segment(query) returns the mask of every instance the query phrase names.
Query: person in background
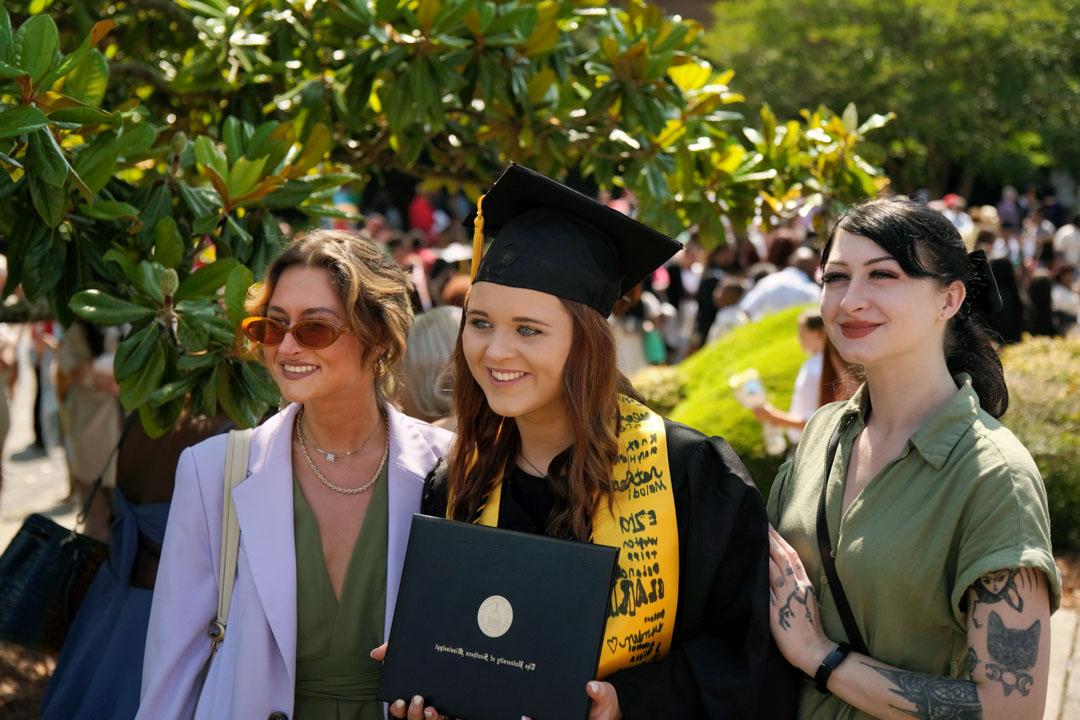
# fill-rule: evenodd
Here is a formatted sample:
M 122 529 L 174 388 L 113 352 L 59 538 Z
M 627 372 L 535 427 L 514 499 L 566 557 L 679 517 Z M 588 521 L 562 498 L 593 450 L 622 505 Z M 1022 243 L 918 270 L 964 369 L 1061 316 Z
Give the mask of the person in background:
M 1019 197 L 1016 188 L 1010 185 L 1005 185 L 1001 192 L 1001 198 L 996 207 L 996 212 L 1003 234 L 1008 237 L 1014 237 L 1019 233 L 1024 213 L 1019 201 Z
M 853 207 L 838 222 L 823 250 L 821 313 L 828 334 L 846 361 L 862 365 L 866 382 L 850 400 L 822 407 L 807 425 L 793 459 L 782 467 L 771 489 L 770 616 L 773 637 L 791 664 L 805 674 L 798 713 L 805 720 L 853 720 L 888 717 L 1016 719 L 1041 718 L 1047 693 L 1050 652 L 1050 615 L 1058 606 L 1062 586 L 1052 553 L 1046 493 L 1036 465 L 1023 445 L 998 420 L 1008 407 L 1008 391 L 996 352 L 981 326 L 981 318 L 1000 310 L 1000 300 L 983 253 L 968 253 L 954 225 L 933 210 L 906 200 L 875 200 Z
M 58 341 L 53 332 L 53 322 L 30 322 L 23 326 L 24 330 L 28 329 L 30 344 L 30 365 L 32 366 L 35 385 L 32 415 L 33 425 L 33 439 L 29 445 L 11 456 L 12 461 L 20 462 L 40 458 L 47 454 L 46 424 L 52 426 L 53 412 L 53 360 L 58 347 Z M 78 496 L 74 481 L 69 479 L 69 491 L 65 500 L 73 500 Z M 54 436 L 50 436 L 48 442 L 53 442 Z
M 92 485 L 100 475 L 104 491 L 95 493 L 87 516 L 85 533 L 101 541 L 106 541 L 112 511 L 110 494 L 116 483 L 116 464 L 114 450 L 120 441 L 123 417 L 118 398 L 119 390 L 112 373 L 113 355 L 117 339 L 111 329 L 105 330 L 77 320 L 62 335 L 58 352 L 58 387 L 61 400 L 64 444 L 69 474 L 81 502 L 92 492 Z
M 792 253 L 790 259 L 791 264 L 782 270 L 763 277 L 749 290 L 740 302 L 739 307 L 754 321 L 785 308 L 818 301 L 820 289 L 814 279 L 818 264 L 818 254 L 814 249 L 802 245 Z
M 761 423 L 769 423 L 786 429 L 789 440 L 794 444 L 798 443 L 803 429 L 810 418 L 820 405 L 821 387 L 826 339 L 824 324 L 820 312 L 816 310 L 807 310 L 799 316 L 797 325 L 798 339 L 800 346 L 809 357 L 801 366 L 796 377 L 790 408 L 786 413 L 767 403 L 754 409 L 755 415 Z
M 18 357 L 17 352 L 18 332 L 7 323 L 0 323 L 0 458 L 3 458 L 3 449 L 10 427 L 10 415 L 9 396 L 12 391 L 18 372 Z M 7 279 L 7 264 L 5 256 L 0 255 L 0 288 L 5 286 Z M 0 463 L 0 491 L 2 491 L 3 481 L 2 463 Z
M 1074 214 L 1070 222 L 1059 227 L 1054 235 L 1053 242 L 1054 250 L 1062 254 L 1065 263 L 1076 266 L 1080 266 L 1080 212 Z
M 369 658 L 370 648 L 384 641 L 393 613 L 412 515 L 419 509 L 423 480 L 444 453 L 452 434 L 400 413 L 392 404 L 411 318 L 406 276 L 377 245 L 357 233 L 314 231 L 291 243 L 269 268 L 265 279 L 249 297 L 242 328 L 289 404 L 252 431 L 247 476 L 232 490 L 240 531 L 234 590 L 224 639 L 212 656 L 208 627 L 217 614 L 227 438 L 218 435 L 185 450 L 180 457 L 149 620 L 138 720 L 347 717 L 353 720 L 383 720 L 383 704 L 374 698 L 382 667 Z
M 738 327 L 750 322 L 749 316 L 739 307 L 739 303 L 745 294 L 747 281 L 737 278 L 725 278 L 714 293 L 713 299 L 716 309 L 715 317 L 707 335 L 706 344 L 711 343 Z
M 1052 307 L 1054 312 L 1058 317 L 1064 330 L 1075 324 L 1080 314 L 1080 296 L 1076 289 L 1076 267 L 1070 264 L 1061 264 L 1053 271 L 1054 281 L 1051 291 Z
M 665 322 L 663 331 L 665 342 L 673 351 L 671 357 L 672 362 L 677 362 L 684 358 L 692 348 L 692 341 L 696 324 L 696 318 L 700 310 L 698 303 L 698 291 L 704 275 L 703 250 L 696 240 L 691 239 L 675 256 L 673 261 L 666 265 L 670 278 L 668 293 L 668 300 L 677 312 L 672 322 Z
M 719 289 L 736 263 L 735 247 L 731 244 L 725 243 L 709 252 L 701 281 L 696 294 L 697 314 L 695 321 L 695 328 L 690 347 L 693 352 L 704 345 L 707 340 L 720 308 L 716 301 Z
M 452 407 L 453 377 L 450 362 L 461 324 L 462 312 L 460 308 L 452 306 L 439 306 L 417 316 L 410 330 L 403 365 L 403 378 L 401 398 L 402 408 L 406 414 L 452 431 L 456 425 Z
M 1029 301 L 1028 311 L 1025 330 L 1033 335 L 1054 337 L 1061 335 L 1063 330 L 1053 308 L 1053 289 L 1055 282 L 1053 275 L 1044 268 L 1037 268 L 1028 284 L 1027 293 Z
M 108 538 L 109 558 L 99 569 L 71 625 L 42 703 L 41 720 L 131 720 L 138 710 L 148 619 L 177 463 L 182 450 L 230 426 L 224 416 L 212 419 L 184 413 L 163 437 L 151 439 L 136 416 L 127 418 L 117 455 L 116 487 L 112 494 L 113 515 Z
M 948 193 L 941 198 L 944 208 L 942 212 L 958 230 L 966 245 L 971 246 L 977 231 L 973 221 L 966 211 L 967 203 L 966 198 L 954 193 Z

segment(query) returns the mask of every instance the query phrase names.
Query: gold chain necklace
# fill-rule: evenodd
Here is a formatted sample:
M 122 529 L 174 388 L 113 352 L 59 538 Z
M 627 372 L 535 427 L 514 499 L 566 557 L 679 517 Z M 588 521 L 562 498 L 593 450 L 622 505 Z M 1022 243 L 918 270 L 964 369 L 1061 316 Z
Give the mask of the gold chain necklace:
M 296 422 L 296 440 L 300 447 L 304 458 L 309 467 L 322 484 L 333 491 L 347 495 L 354 495 L 361 494 L 372 488 L 377 481 L 384 465 L 388 457 L 390 440 L 388 422 L 383 418 L 386 428 L 386 442 L 383 455 L 371 480 L 361 486 L 354 488 L 343 488 L 331 482 L 315 465 L 306 446 L 301 428 L 301 421 L 303 414 L 303 407 L 298 414 Z
M 380 424 L 375 424 L 369 434 L 358 448 L 341 453 L 335 453 L 330 451 L 326 451 L 320 448 L 312 441 L 312 447 L 325 457 L 326 461 L 332 464 L 338 459 L 359 453 L 365 449 L 370 440 L 374 435 Z M 306 441 L 311 442 L 302 429 L 300 431 Z M 302 409 L 299 416 L 302 417 Z M 298 428 L 300 427 L 298 417 Z

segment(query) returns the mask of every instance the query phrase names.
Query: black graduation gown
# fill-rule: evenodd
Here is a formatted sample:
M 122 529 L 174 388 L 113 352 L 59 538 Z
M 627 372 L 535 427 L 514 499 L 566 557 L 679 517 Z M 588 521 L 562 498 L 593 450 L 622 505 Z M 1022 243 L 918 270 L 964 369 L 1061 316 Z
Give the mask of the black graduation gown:
M 711 438 L 686 426 L 665 419 L 669 459 L 679 535 L 680 561 L 680 589 L 671 651 L 665 659 L 621 670 L 604 679 L 616 687 L 624 720 L 671 718 L 776 718 L 775 697 L 763 704 L 759 701 L 784 689 L 788 683 L 775 676 L 766 681 L 770 650 L 767 522 L 763 502 L 744 465 L 724 439 Z M 498 527 L 536 533 L 540 532 L 528 513 L 514 501 L 514 493 L 503 491 Z M 436 473 L 427 481 L 421 512 L 442 517 L 446 512 L 445 473 Z

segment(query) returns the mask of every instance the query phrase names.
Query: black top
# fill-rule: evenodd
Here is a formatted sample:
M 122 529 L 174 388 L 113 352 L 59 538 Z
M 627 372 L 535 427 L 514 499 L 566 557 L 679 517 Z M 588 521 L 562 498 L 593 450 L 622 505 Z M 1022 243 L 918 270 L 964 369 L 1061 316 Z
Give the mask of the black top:
M 504 529 L 513 529 L 540 535 L 547 525 L 555 502 L 550 483 L 547 477 L 540 477 L 530 474 L 515 464 L 505 476 L 504 489 L 508 490 L 513 502 L 506 504 L 500 504 L 500 513 L 499 526 Z M 513 512 L 504 518 L 504 508 L 512 506 Z
M 683 425 L 665 419 L 670 469 L 678 524 L 680 563 L 679 598 L 671 652 L 665 659 L 618 671 L 605 679 L 615 686 L 625 720 L 695 718 L 793 718 L 796 695 L 795 677 L 772 645 L 769 624 L 767 522 L 762 499 L 742 462 L 723 439 L 707 436 Z M 528 508 L 534 500 L 520 500 L 514 486 L 520 472 L 509 473 L 510 492 L 503 491 L 498 527 L 540 533 Z M 427 514 L 445 516 L 446 504 L 445 472 L 435 472 L 427 479 L 421 510 Z
M 483 198 L 482 209 L 485 233 L 495 235 L 474 280 L 539 291 L 586 304 L 607 316 L 620 297 L 640 282 L 681 248 L 680 244 L 663 234 L 560 183 L 519 165 L 511 164 Z M 475 213 L 464 222 L 471 229 L 477 217 Z

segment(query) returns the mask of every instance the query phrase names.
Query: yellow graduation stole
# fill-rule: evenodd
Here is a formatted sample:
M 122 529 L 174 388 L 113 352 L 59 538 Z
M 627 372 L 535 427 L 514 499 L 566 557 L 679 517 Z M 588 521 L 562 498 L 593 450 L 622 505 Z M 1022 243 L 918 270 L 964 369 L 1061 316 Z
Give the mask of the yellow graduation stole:
M 597 677 L 602 678 L 618 670 L 662 658 L 670 651 L 678 599 L 679 577 L 679 538 L 663 419 L 643 405 L 626 396 L 619 396 L 620 430 L 618 438 L 619 454 L 613 469 L 613 507 L 599 509 L 593 520 L 592 544 L 620 547 L 615 579 L 609 604 Z M 502 480 L 495 485 L 477 520 L 478 524 L 494 527 L 498 524 Z

